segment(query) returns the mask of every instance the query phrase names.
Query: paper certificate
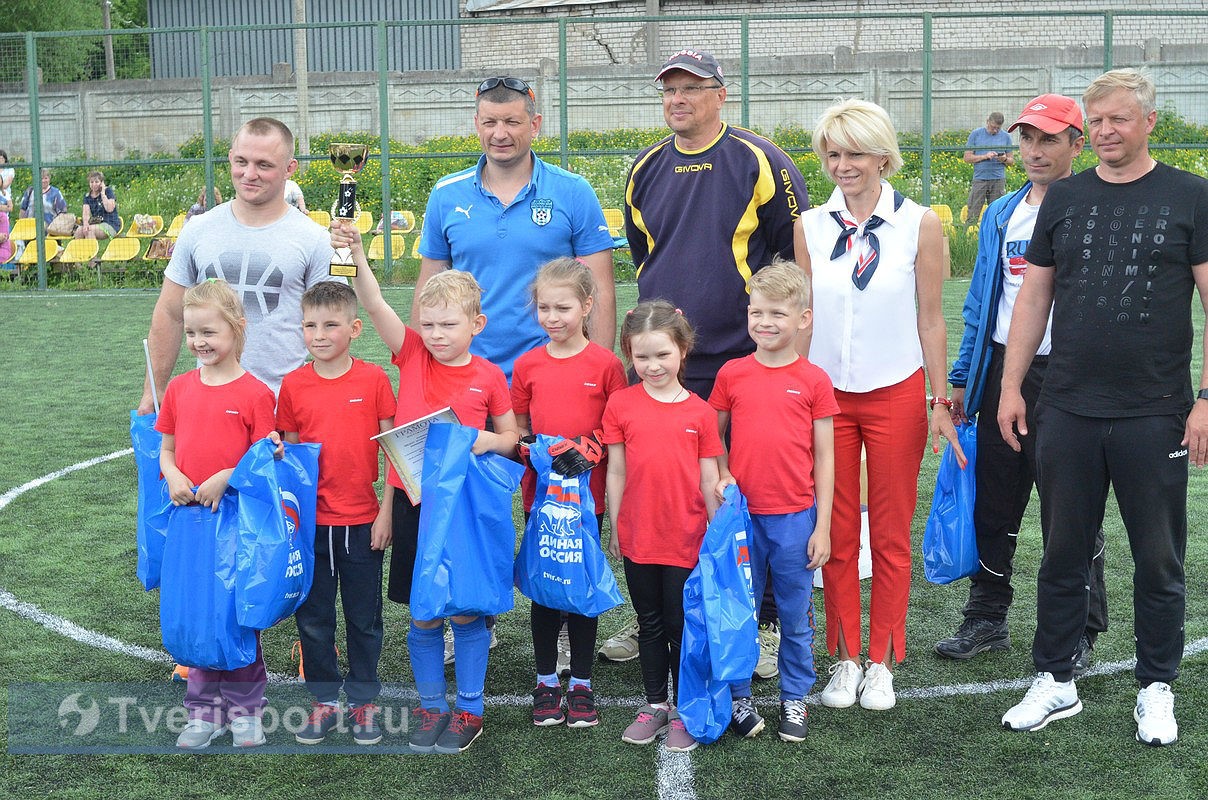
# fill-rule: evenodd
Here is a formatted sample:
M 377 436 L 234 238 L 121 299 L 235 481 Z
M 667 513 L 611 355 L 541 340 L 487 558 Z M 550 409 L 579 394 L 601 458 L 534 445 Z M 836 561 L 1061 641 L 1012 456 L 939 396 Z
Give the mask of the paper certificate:
M 377 435 L 371 438 L 379 441 L 399 476 L 409 499 L 414 506 L 420 504 L 424 453 L 429 425 L 435 420 L 458 423 L 459 421 L 452 409 L 447 407 L 440 410 L 403 424 Z

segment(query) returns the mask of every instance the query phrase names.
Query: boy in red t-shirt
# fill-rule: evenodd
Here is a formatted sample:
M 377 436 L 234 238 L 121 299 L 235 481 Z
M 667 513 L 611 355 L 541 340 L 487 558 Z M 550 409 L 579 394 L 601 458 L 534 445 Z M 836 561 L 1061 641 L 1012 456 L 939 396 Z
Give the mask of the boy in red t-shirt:
M 491 452 L 514 457 L 519 430 L 502 369 L 468 351 L 474 336 L 482 331 L 488 319 L 481 313 L 481 289 L 470 273 L 449 269 L 434 275 L 416 297 L 420 331 L 409 328 L 385 299 L 365 257 L 359 233 L 350 223 L 335 220 L 332 227 L 332 246 L 349 248 L 357 270 L 352 286 L 400 371 L 397 418 L 402 424 L 450 406 L 462 425 L 480 429 L 471 452 L 477 455 Z M 457 700 L 455 710 L 450 711 L 445 692 L 443 619 L 426 620 L 412 619 L 408 635 L 408 651 L 421 702 L 410 717 L 409 746 L 415 752 L 457 753 L 469 747 L 482 734 L 483 700 L 490 636 L 482 614 L 450 616 L 456 655 Z M 411 504 L 395 471 L 389 468 L 383 508 L 390 520 L 393 542 L 387 596 L 394 602 L 409 603 L 418 542 L 420 508 Z
M 754 597 L 762 597 L 770 568 L 773 592 L 780 612 L 781 642 L 779 657 L 781 700 L 779 735 L 783 741 L 800 742 L 806 738 L 808 718 L 804 700 L 816 680 L 812 651 L 813 632 L 812 573 L 829 559 L 831 512 L 834 483 L 834 441 L 832 416 L 840 411 L 827 373 L 797 353 L 795 343 L 812 325 L 808 281 L 797 265 L 779 260 L 755 273 L 749 281 L 748 331 L 757 348 L 754 354 L 725 363 L 719 372 L 709 402 L 717 411 L 721 437 L 732 423 L 729 453 L 719 458 L 718 499 L 727 485 L 736 483 L 746 497 L 753 522 L 749 548 Z M 765 725 L 752 704 L 749 680 L 732 685 L 733 709 L 731 728 L 742 737 L 755 737 Z
M 362 333 L 354 291 L 342 282 L 320 282 L 301 297 L 304 341 L 314 360 L 284 376 L 278 399 L 277 423 L 288 442 L 321 442 L 317 504 L 314 579 L 307 599 L 295 614 L 306 672 L 305 685 L 315 699 L 307 725 L 295 735 L 300 744 L 319 744 L 341 720 L 339 693 L 342 686 L 346 695 L 354 742 L 363 745 L 377 744 L 382 737 L 373 702 L 379 693 L 378 664 L 383 643 L 382 586 L 384 549 L 390 544 L 389 513 L 382 511 L 373 485 L 379 476 L 378 446 L 371 437 L 394 426 L 395 397 L 384 369 L 351 356 L 350 345 Z M 339 587 L 345 619 L 348 675 L 341 676 L 335 644 L 337 591 Z

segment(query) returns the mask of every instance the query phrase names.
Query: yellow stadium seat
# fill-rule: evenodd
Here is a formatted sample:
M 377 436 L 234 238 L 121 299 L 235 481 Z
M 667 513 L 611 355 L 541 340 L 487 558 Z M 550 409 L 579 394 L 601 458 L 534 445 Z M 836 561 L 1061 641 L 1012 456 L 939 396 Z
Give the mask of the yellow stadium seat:
M 83 238 L 69 240 L 59 256 L 59 263 L 85 263 L 96 257 L 99 251 L 99 245 L 97 240 L 89 238 Z
M 328 211 L 320 210 L 309 210 L 308 215 L 314 222 L 324 228 L 330 227 L 331 221 L 331 216 Z
M 169 238 L 177 238 L 186 221 L 187 217 L 187 213 L 178 213 L 172 220 L 165 235 Z
M 124 219 L 119 214 L 118 221 L 118 226 L 114 236 L 121 236 L 125 228 L 125 223 Z
M 949 226 L 953 224 L 953 215 L 950 207 L 945 204 L 932 204 L 931 208 L 937 215 L 942 224 L 946 226 Z
M 362 235 L 366 234 L 372 229 L 373 223 L 373 218 L 371 213 L 367 211 L 360 211 L 355 221 L 355 225 L 357 229 Z
M 606 208 L 602 210 L 609 229 L 609 235 L 615 238 L 624 237 L 624 220 L 623 213 L 620 209 L 614 208 Z
M 37 250 L 36 241 L 30 241 L 22 255 L 18 260 L 18 263 L 25 264 L 37 264 Z M 48 261 L 57 255 L 61 250 L 59 243 L 55 240 L 49 238 L 45 240 L 45 256 Z
M 164 221 L 162 216 L 158 215 L 149 215 L 154 222 L 154 230 L 147 233 L 142 233 L 138 231 L 137 225 L 132 228 L 129 232 L 129 236 L 140 238 L 152 238 L 158 236 L 164 228 Z
M 371 261 L 377 261 L 384 260 L 385 256 L 384 240 L 386 236 L 378 234 L 374 236 L 367 252 L 367 259 Z M 392 258 L 397 260 L 402 258 L 405 253 L 405 239 L 401 234 L 391 233 L 391 252 Z
M 110 241 L 101 257 L 101 261 L 108 262 L 125 262 L 134 258 L 140 253 L 142 242 L 136 237 L 120 237 Z
M 36 220 L 33 218 L 18 218 L 13 225 L 10 234 L 11 239 L 17 241 L 28 241 L 36 238 Z

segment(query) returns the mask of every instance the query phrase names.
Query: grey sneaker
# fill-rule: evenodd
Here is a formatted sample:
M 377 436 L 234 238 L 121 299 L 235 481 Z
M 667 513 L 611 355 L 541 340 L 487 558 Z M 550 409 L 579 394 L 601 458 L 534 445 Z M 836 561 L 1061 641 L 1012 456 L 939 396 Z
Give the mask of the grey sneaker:
M 237 717 L 231 721 L 232 744 L 237 748 L 255 747 L 265 744 L 266 740 L 260 717 L 249 715 Z
M 298 743 L 308 745 L 321 744 L 325 739 L 327 734 L 341 723 L 341 712 L 339 707 L 317 702 L 313 702 L 312 710 L 304 727 L 296 733 L 295 738 Z
M 1021 701 L 1006 712 L 1001 721 L 1003 726 L 1013 731 L 1033 731 L 1042 729 L 1051 721 L 1077 715 L 1082 709 L 1082 705 L 1078 697 L 1076 685 L 1072 680 L 1064 683 L 1056 681 L 1051 673 L 1042 672 L 1037 674 L 1031 686 Z
M 1084 634 L 1080 639 L 1073 666 L 1073 678 L 1077 679 L 1083 676 L 1088 672 L 1092 665 L 1094 660 L 1093 649 L 1093 644 L 1088 636 Z
M 760 649 L 760 653 L 754 673 L 755 679 L 768 680 L 775 678 L 779 675 L 778 664 L 778 657 L 781 638 L 779 625 L 775 622 L 760 624 L 758 634 Z
M 986 651 L 1006 650 L 1010 648 L 1010 637 L 1006 621 L 981 618 L 966 618 L 962 623 L 953 636 L 940 640 L 934 647 L 934 652 L 943 657 L 961 660 L 968 659 Z
M 382 731 L 377 719 L 379 708 L 372 702 L 350 707 L 349 716 L 352 721 L 352 733 L 354 742 L 358 745 L 368 746 L 380 743 L 383 737 Z
M 699 744 L 686 729 L 677 711 L 672 711 L 669 716 L 669 724 L 664 744 L 667 750 L 674 752 L 689 752 L 696 749 Z
M 765 721 L 758 713 L 751 697 L 738 697 L 732 700 L 732 715 L 730 727 L 733 732 L 742 738 L 753 738 L 761 732 L 765 725 Z
M 435 752 L 435 747 L 438 740 L 450 723 L 452 716 L 450 712 L 441 712 L 437 709 L 426 709 L 421 706 L 412 709 L 409 720 L 408 743 L 412 752 L 419 753 L 430 753 Z
M 668 731 L 669 721 L 669 711 L 645 704 L 639 711 L 634 721 L 623 732 L 622 741 L 633 745 L 649 745 L 660 735 Z
M 223 735 L 227 730 L 227 726 L 197 718 L 189 719 L 185 728 L 179 735 L 176 741 L 176 747 L 191 750 L 199 750 L 207 748 L 213 740 Z
M 639 626 L 635 616 L 612 636 L 605 640 L 599 649 L 598 655 L 601 660 L 617 662 L 626 662 L 638 658 L 638 636 Z

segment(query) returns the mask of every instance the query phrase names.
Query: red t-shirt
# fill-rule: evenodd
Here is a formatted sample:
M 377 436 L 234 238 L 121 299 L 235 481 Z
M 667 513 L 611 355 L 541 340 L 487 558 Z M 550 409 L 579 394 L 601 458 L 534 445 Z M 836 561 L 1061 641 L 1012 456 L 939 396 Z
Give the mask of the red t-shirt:
M 619 546 L 623 555 L 634 562 L 691 568 L 696 565 L 708 518 L 700 485 L 700 458 L 715 457 L 724 452 L 718 433 L 716 412 L 696 394 L 689 392 L 686 400 L 672 404 L 655 401 L 640 384 L 617 391 L 609 398 L 603 418 L 604 442 L 625 445 L 625 487 L 618 517 Z
M 623 367 L 616 354 L 590 341 L 583 351 L 568 358 L 556 358 L 550 355 L 544 344 L 518 357 L 514 365 L 511 392 L 513 411 L 529 416 L 530 430 L 535 433 L 572 438 L 589 433 L 600 427 L 605 406 L 609 396 L 627 386 Z M 604 512 L 606 465 L 601 462 L 592 472 L 590 484 L 597 514 Z M 534 502 L 536 473 L 530 468 L 525 471 L 522 481 L 522 494 L 525 511 L 530 511 Z
M 195 487 L 222 470 L 234 468 L 253 443 L 274 431 L 274 395 L 266 385 L 249 373 L 225 384 L 213 386 L 202 383 L 199 368 L 175 377 L 168 385 L 155 427 L 162 433 L 175 436 L 175 461 L 177 467 Z
M 424 346 L 420 334 L 408 326 L 401 349 L 392 358 L 400 373 L 397 409 L 395 415 L 396 425 L 401 425 L 447 407 L 451 408 L 462 425 L 484 430 L 488 417 L 504 414 L 511 410 L 507 381 L 501 369 L 475 354 L 468 365 L 457 367 L 445 365 L 434 358 Z M 388 464 L 388 483 L 401 490 L 403 486 L 392 465 Z
M 823 370 L 803 357 L 784 367 L 767 367 L 750 355 L 729 361 L 719 370 L 709 402 L 716 410 L 730 412 L 730 438 L 729 469 L 747 500 L 750 512 L 760 514 L 788 514 L 813 507 L 813 424 L 815 420 L 837 415 L 839 410 L 830 379 Z
M 393 418 L 396 403 L 393 388 L 382 367 L 353 358 L 352 366 L 344 375 L 333 379 L 324 378 L 315 371 L 313 361 L 284 376 L 278 399 L 277 425 L 281 430 L 297 433 L 303 442 L 321 442 L 316 522 L 321 525 L 358 525 L 372 522 L 378 513 L 379 503 L 373 484 L 378 479 L 378 444 L 370 438 L 381 432 L 380 421 Z

